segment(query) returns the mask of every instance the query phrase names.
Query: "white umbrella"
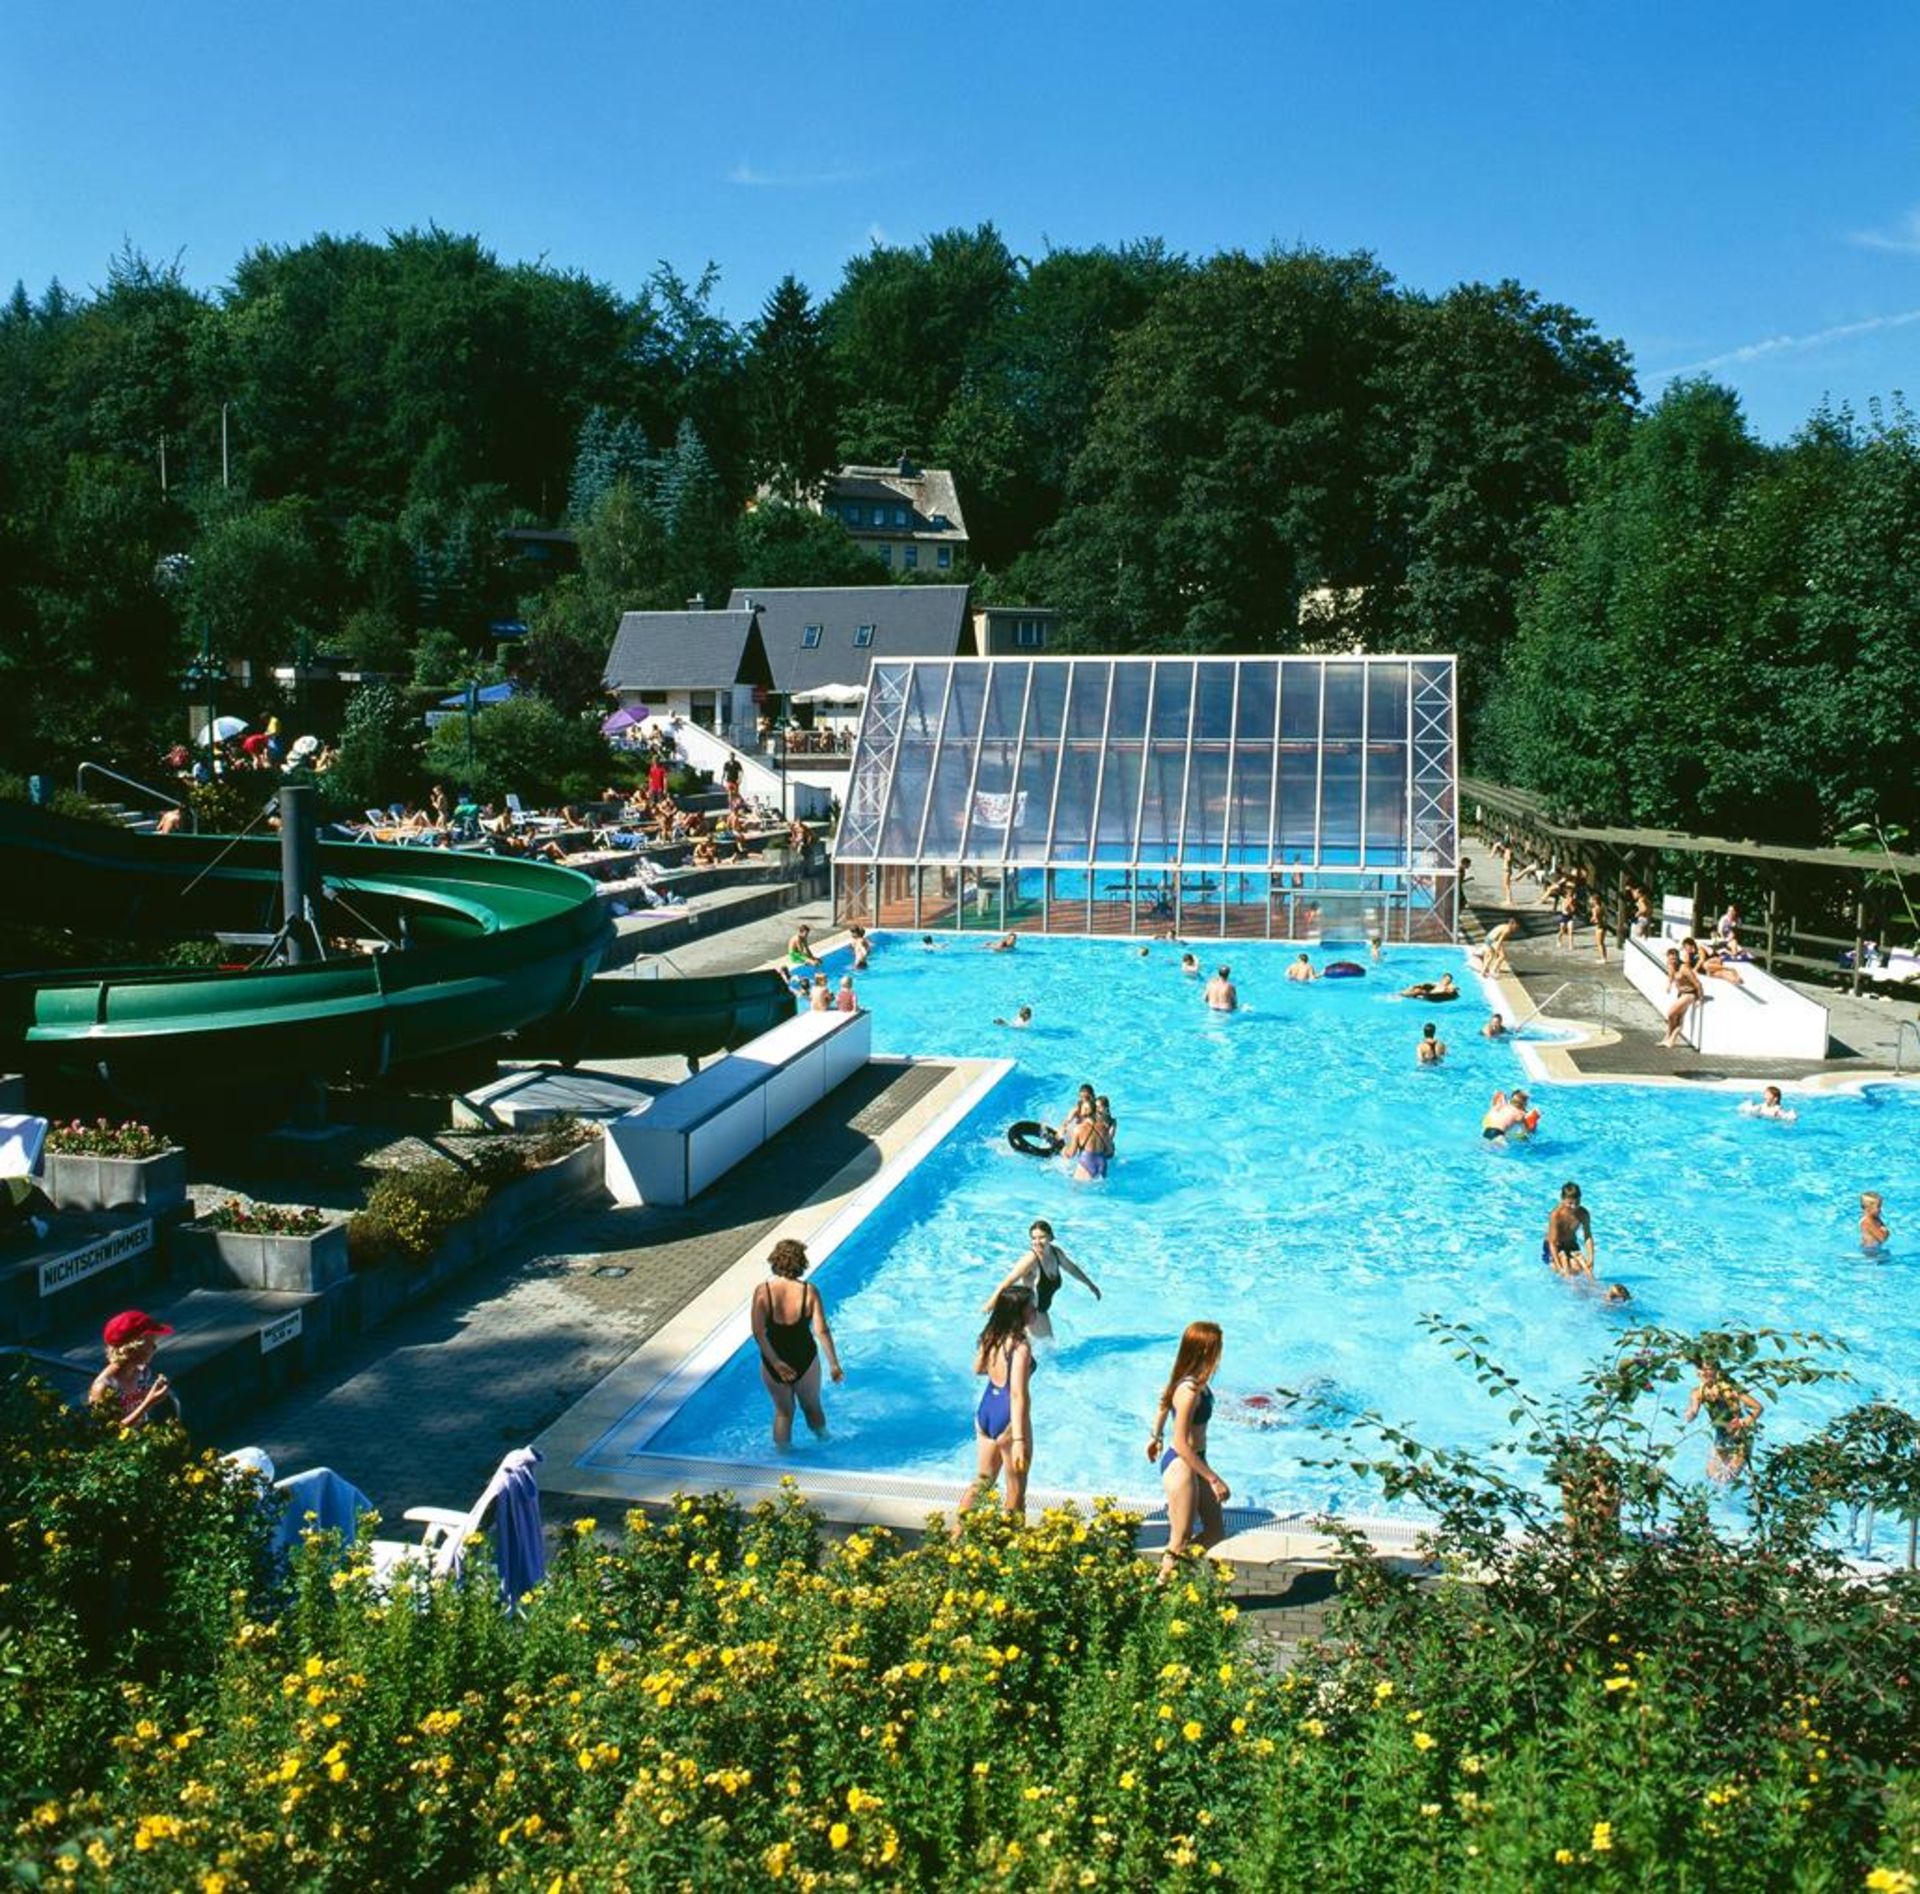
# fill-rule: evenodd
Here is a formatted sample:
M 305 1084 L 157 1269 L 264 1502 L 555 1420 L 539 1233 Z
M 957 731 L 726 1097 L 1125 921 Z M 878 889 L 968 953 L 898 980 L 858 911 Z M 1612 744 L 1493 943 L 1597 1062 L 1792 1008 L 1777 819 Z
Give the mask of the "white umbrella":
M 235 716 L 221 716 L 203 728 L 200 734 L 199 741 L 202 746 L 227 742 L 243 733 L 248 727 L 246 720 Z
M 792 694 L 789 703 L 812 705 L 851 705 L 863 702 L 867 694 L 867 687 L 863 684 L 831 684 Z

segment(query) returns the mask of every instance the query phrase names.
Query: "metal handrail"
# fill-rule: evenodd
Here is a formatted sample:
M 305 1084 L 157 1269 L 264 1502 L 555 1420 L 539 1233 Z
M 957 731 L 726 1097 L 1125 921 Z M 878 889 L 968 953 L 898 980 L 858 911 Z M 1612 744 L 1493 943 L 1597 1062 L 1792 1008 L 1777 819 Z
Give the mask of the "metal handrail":
M 1910 1019 L 1900 1019 L 1896 1026 L 1895 1055 L 1894 1071 L 1896 1076 L 1902 1076 L 1904 1072 L 1903 1058 L 1905 1041 L 1908 1034 L 1912 1033 L 1916 1046 L 1916 1053 L 1920 1055 L 1920 1023 Z
M 186 818 L 190 832 L 198 833 L 197 817 L 190 803 L 89 759 L 80 763 L 76 773 L 76 790 L 84 794 L 85 780 L 89 771 L 132 789 L 144 795 L 181 810 Z
M 1573 980 L 1562 981 L 1558 987 L 1526 1015 L 1514 1022 L 1512 1030 L 1517 1031 L 1544 1014 L 1563 993 L 1576 984 Z M 1598 988 L 1599 998 L 1599 1022 L 1603 1027 L 1610 1024 L 1608 1005 L 1609 999 L 1608 989 L 1604 985 Z

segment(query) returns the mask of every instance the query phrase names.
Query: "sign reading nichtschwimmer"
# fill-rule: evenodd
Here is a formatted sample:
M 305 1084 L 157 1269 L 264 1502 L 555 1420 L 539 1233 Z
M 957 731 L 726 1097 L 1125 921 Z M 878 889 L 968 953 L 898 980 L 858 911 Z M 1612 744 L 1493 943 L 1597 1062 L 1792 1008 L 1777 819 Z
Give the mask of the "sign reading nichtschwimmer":
M 38 1273 L 39 1295 L 44 1298 L 150 1249 L 153 1242 L 153 1224 L 151 1219 L 144 1219 L 134 1224 L 42 1262 Z

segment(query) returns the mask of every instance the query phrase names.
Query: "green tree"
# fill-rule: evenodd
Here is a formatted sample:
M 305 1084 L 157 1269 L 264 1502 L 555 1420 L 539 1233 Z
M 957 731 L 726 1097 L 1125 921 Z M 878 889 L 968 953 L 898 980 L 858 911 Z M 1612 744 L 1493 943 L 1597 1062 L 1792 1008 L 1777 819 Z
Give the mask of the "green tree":
M 848 402 L 879 400 L 898 404 L 913 424 L 910 435 L 892 443 L 885 457 L 930 442 L 967 369 L 1016 290 L 1018 266 L 994 226 L 984 224 L 972 230 L 955 228 L 934 234 L 912 248 L 877 244 L 847 263 L 841 284 L 823 310 L 824 327 Z
M 217 658 L 249 660 L 258 672 L 293 659 L 302 629 L 324 621 L 328 613 L 320 522 L 311 504 L 298 498 L 257 506 L 217 507 L 197 539 L 184 603 L 190 630 L 204 638 Z
M 1768 462 L 1729 391 L 1707 381 L 1676 384 L 1644 418 L 1611 422 L 1575 460 L 1572 501 L 1547 525 L 1543 563 L 1521 598 L 1517 629 L 1485 720 L 1489 763 L 1562 807 L 1609 821 L 1757 834 L 1781 818 L 1752 807 L 1746 757 L 1774 749 L 1751 634 L 1766 623 L 1765 601 L 1781 584 L 1779 547 L 1758 563 L 1750 556 L 1758 543 L 1746 524 Z
M 339 812 L 353 813 L 417 794 L 420 784 L 421 719 L 402 692 L 386 684 L 360 685 L 348 701 L 337 761 L 322 779 L 329 805 Z
M 1373 258 L 1301 250 L 1252 259 L 1236 252 L 1217 256 L 1166 288 L 1143 319 L 1121 339 L 1087 442 L 1072 467 L 1067 508 L 1047 539 L 1045 559 L 1051 601 L 1060 606 L 1068 633 L 1083 649 L 1118 650 L 1284 650 L 1294 642 L 1298 600 L 1309 588 L 1369 586 L 1385 571 L 1366 499 L 1376 379 L 1395 332 L 1391 285 Z
M 473 723 L 474 765 L 468 766 L 466 719 L 458 717 L 439 724 L 428 737 L 425 759 L 428 776 L 460 784 L 472 793 L 497 801 L 510 792 L 542 802 L 593 793 L 610 760 L 608 748 L 592 721 L 568 716 L 540 697 L 526 694 L 480 710 Z
M 887 582 L 892 576 L 877 558 L 863 550 L 840 523 L 806 507 L 771 499 L 755 507 L 741 522 L 737 535 L 739 564 L 735 585 L 766 588 L 809 586 L 868 585 Z
M 770 293 L 757 320 L 748 328 L 743 385 L 750 476 L 781 498 L 797 501 L 812 492 L 835 463 L 838 418 L 835 384 L 821 317 L 803 285 L 789 273 Z

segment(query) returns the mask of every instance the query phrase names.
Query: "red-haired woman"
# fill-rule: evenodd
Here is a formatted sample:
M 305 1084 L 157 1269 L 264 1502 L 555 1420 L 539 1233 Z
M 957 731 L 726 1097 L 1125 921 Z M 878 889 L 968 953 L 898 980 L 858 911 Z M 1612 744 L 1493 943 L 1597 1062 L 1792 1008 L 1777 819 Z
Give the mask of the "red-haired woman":
M 1162 1568 L 1163 1577 L 1190 1545 L 1211 1546 L 1225 1536 L 1222 1507 L 1231 1494 L 1227 1483 L 1214 1472 L 1206 1460 L 1207 1429 L 1214 1405 L 1210 1384 L 1223 1352 L 1223 1333 L 1216 1323 L 1203 1320 L 1190 1323 L 1182 1336 L 1169 1380 L 1163 1392 L 1146 1454 L 1159 1463 L 1168 1507 L 1169 1537 Z

